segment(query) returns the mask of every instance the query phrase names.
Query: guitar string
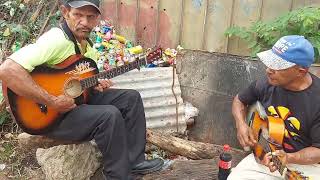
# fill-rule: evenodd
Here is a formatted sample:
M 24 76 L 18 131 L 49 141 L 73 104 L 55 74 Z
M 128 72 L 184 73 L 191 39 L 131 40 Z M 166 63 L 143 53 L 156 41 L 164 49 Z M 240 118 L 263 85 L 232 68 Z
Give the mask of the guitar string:
M 283 175 L 283 173 L 285 169 L 285 168 L 282 164 L 282 163 L 277 156 L 273 156 L 272 154 L 272 159 L 275 163 L 276 167 L 278 168 L 281 175 Z M 268 152 L 272 152 L 272 151 L 268 143 L 270 143 L 262 136 L 261 135 L 260 140 L 264 140 L 259 142 L 262 144 L 264 150 L 268 153 Z
M 81 83 L 82 88 L 85 89 L 93 86 L 97 84 L 98 80 L 98 78 L 106 78 L 110 79 L 124 73 L 125 72 L 129 71 L 141 66 L 146 65 L 146 63 L 145 58 L 142 58 L 129 63 L 129 64 L 115 68 L 105 72 L 101 73 L 98 74 L 88 78 L 86 78 L 80 81 Z M 125 69 L 122 68 L 126 67 L 125 68 Z
M 272 155 L 272 159 L 275 163 L 276 166 L 279 171 L 280 174 L 283 175 L 285 170 L 286 169 L 287 169 L 287 173 L 293 172 L 284 165 L 283 164 L 279 158 L 279 157 Z M 262 145 L 265 152 L 272 152 L 271 147 L 269 145 L 270 142 L 262 135 L 261 134 L 259 139 L 260 140 L 258 140 L 261 145 Z M 308 178 L 308 177 L 301 175 L 299 175 L 299 179 L 300 178 L 304 180 L 307 180 Z M 297 178 L 296 175 L 295 177 Z
M 80 81 L 80 82 L 82 89 L 85 89 L 93 86 L 97 84 L 98 80 L 98 78 L 106 78 L 110 79 L 123 73 L 138 68 L 147 64 L 148 63 L 147 56 L 143 55 L 145 56 L 140 56 L 136 58 L 137 59 L 132 62 L 131 62 L 127 65 L 122 66 L 112 69 L 109 71 L 102 73 L 100 73 L 92 77 L 87 78 Z M 161 55 L 158 55 L 158 56 L 148 59 L 152 61 L 151 62 L 161 57 Z M 158 51 L 158 53 L 163 53 L 160 51 Z

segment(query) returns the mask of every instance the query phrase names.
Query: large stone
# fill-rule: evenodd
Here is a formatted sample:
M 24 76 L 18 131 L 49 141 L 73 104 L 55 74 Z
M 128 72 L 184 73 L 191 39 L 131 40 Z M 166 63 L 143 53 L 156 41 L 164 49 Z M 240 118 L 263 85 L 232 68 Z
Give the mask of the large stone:
M 43 171 L 47 180 L 89 180 L 90 178 L 96 171 L 100 166 L 100 160 L 99 160 L 102 156 L 99 150 L 91 143 L 85 143 L 83 144 L 63 145 L 52 147 L 48 149 L 44 149 L 38 148 L 36 154 L 37 160 Z
M 29 151 L 34 151 L 39 148 L 44 148 L 46 149 L 54 146 L 63 145 L 76 144 L 80 144 L 80 142 L 70 141 L 65 141 L 52 139 L 44 136 L 35 135 L 31 135 L 26 133 L 20 133 L 17 138 L 18 140 L 19 146 L 23 148 L 24 150 Z

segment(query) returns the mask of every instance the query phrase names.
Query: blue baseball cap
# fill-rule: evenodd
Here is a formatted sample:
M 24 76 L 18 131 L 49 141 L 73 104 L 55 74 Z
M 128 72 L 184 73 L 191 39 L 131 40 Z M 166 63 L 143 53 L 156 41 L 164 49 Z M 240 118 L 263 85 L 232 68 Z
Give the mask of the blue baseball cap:
M 296 65 L 306 68 L 310 67 L 314 60 L 314 49 L 311 43 L 302 36 L 296 35 L 288 35 L 290 36 L 285 36 L 279 39 L 270 50 L 264 51 L 257 54 L 261 61 L 269 68 L 275 70 L 280 70 L 287 69 Z

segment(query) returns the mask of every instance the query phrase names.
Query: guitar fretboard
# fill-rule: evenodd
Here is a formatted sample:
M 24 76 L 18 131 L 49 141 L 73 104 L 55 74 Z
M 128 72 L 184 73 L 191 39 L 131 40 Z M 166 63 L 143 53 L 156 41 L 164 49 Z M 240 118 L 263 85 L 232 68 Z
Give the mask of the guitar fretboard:
M 279 171 L 282 176 L 284 172 L 286 168 L 287 167 L 283 165 L 280 159 L 276 156 L 272 155 L 272 160 L 274 163 L 276 167 Z M 262 135 L 261 136 L 260 134 L 259 143 L 263 148 L 263 150 L 267 153 L 272 152 L 272 151 L 269 144 L 268 140 Z
M 80 81 L 82 89 L 86 89 L 97 85 L 99 79 L 106 79 L 104 78 L 110 79 L 114 77 L 118 76 L 122 74 L 138 68 L 138 69 L 142 66 L 146 65 L 146 57 L 140 57 L 140 58 L 134 61 L 122 66 L 111 69 L 110 70 L 99 73 L 91 77 L 83 79 Z

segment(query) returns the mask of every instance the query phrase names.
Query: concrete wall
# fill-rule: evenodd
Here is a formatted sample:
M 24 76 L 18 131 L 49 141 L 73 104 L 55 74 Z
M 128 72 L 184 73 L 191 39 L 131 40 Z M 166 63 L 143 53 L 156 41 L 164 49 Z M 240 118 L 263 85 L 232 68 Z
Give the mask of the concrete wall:
M 195 124 L 190 130 L 190 138 L 194 140 L 219 144 L 229 144 L 235 147 L 239 147 L 236 137 L 236 131 L 233 118 L 231 112 L 231 103 L 234 96 L 241 90 L 248 86 L 250 82 L 264 74 L 263 65 L 257 61 L 253 61 L 249 58 L 224 54 L 190 50 L 184 50 L 181 56 L 178 57 L 177 72 L 179 76 L 183 100 L 192 103 L 195 107 L 199 108 L 200 112 L 199 116 L 195 120 Z
M 236 137 L 236 131 L 234 121 L 231 112 L 231 104 L 234 96 L 241 90 L 245 88 L 254 80 L 260 78 L 265 74 L 264 65 L 260 62 L 249 57 L 244 57 L 218 53 L 211 53 L 202 51 L 190 50 L 183 50 L 177 61 L 177 72 L 179 77 L 183 100 L 191 103 L 200 110 L 200 114 L 195 120 L 195 125 L 190 128 L 190 138 L 199 141 L 220 144 L 229 144 L 235 147 L 240 147 Z M 315 66 L 311 68 L 311 72 L 319 77 L 320 77 L 320 66 Z

